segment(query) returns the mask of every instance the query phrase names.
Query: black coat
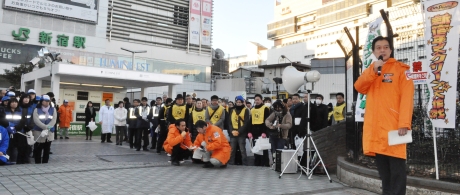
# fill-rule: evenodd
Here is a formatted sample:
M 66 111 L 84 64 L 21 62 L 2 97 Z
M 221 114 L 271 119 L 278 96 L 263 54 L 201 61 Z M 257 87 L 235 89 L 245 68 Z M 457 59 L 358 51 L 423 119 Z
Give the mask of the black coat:
M 134 113 L 137 119 L 137 128 L 141 128 L 143 129 L 148 128 L 146 129 L 150 128 L 150 120 L 152 120 L 153 114 L 153 109 L 150 109 L 151 107 L 147 105 L 148 106 L 145 106 L 149 108 L 149 112 L 147 116 L 147 121 L 143 119 L 141 114 L 142 112 L 143 106 L 141 105 L 135 109 L 135 113 Z
M 92 118 L 94 122 L 95 121 L 96 115 L 96 110 L 93 106 L 93 112 L 92 114 L 89 108 L 90 107 L 86 107 L 85 110 L 85 123 L 87 123 L 91 122 L 91 120 Z
M 313 130 L 313 127 L 312 130 L 315 131 L 320 130 L 327 127 L 328 125 L 328 108 L 326 105 L 322 104 L 316 106 L 316 124 Z
M 315 128 L 316 130 L 316 121 L 317 115 L 316 106 L 310 103 L 310 107 L 308 104 L 302 104 L 294 110 L 294 115 L 292 115 L 292 121 L 293 125 L 291 129 L 292 135 L 296 135 L 297 133 L 300 137 L 304 137 L 307 133 L 307 129 L 308 121 L 312 121 L 310 123 L 310 128 L 313 132 Z M 301 118 L 300 124 L 299 125 L 295 125 L 295 118 Z M 311 107 L 310 114 L 310 119 L 308 119 L 308 108 Z

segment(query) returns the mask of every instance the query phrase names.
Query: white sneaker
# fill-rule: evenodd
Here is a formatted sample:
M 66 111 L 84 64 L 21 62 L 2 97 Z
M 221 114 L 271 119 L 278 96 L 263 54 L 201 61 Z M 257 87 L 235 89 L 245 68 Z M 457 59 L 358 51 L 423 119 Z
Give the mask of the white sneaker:
M 178 162 L 181 164 L 185 163 L 185 161 L 183 160 Z
M 172 155 L 168 153 L 167 152 L 167 156 L 171 157 L 170 156 Z
M 168 160 L 168 163 L 171 163 L 171 160 Z

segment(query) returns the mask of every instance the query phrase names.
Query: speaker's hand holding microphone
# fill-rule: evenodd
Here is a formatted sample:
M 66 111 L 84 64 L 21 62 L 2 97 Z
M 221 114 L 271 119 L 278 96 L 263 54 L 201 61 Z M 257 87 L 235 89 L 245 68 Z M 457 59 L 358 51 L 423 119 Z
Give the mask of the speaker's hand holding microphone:
M 375 61 L 374 64 L 374 72 L 378 74 L 379 77 L 381 74 L 381 70 L 384 63 L 383 58 L 383 57 L 381 54 L 378 58 L 378 61 Z

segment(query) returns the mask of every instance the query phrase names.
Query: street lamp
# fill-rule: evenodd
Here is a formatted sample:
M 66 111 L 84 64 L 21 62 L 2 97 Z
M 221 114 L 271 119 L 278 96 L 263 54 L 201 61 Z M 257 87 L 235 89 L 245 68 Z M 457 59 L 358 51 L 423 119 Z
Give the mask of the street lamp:
M 121 49 L 128 52 L 132 53 L 132 70 L 134 70 L 135 52 L 136 53 L 145 53 L 148 51 L 144 50 L 138 50 L 136 51 L 127 49 L 122 47 Z
M 284 59 L 287 59 L 291 64 L 292 67 L 292 61 L 285 56 L 286 55 L 281 55 L 280 57 Z

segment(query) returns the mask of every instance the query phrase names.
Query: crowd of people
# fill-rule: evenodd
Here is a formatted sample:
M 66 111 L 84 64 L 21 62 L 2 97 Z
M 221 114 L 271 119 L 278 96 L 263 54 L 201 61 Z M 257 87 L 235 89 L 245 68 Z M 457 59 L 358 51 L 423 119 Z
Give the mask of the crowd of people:
M 118 103 L 117 108 L 110 107 L 110 102 L 106 100 L 106 106 L 101 107 L 99 121 L 102 126 L 102 143 L 106 142 L 111 143 L 112 126 L 115 125 L 117 138 L 116 145 L 120 145 L 124 142 L 128 143 L 130 148 L 143 151 L 156 150 L 157 155 L 164 152 L 171 157 L 171 165 L 178 165 L 190 158 L 195 163 L 203 163 L 206 168 L 215 166 L 224 167 L 228 164 L 235 165 L 248 165 L 246 142 L 249 141 L 251 145 L 255 145 L 258 138 L 269 138 L 271 145 L 271 151 L 264 150 L 262 155 L 254 154 L 254 166 L 269 166 L 269 152 L 274 153 L 278 149 L 295 149 L 294 140 L 296 136 L 303 137 L 307 134 L 307 121 L 311 121 L 310 126 L 311 131 L 316 131 L 345 120 L 345 104 L 343 93 L 338 93 L 336 106 L 322 104 L 323 95 L 317 95 L 315 101 L 310 102 L 306 93 L 302 98 L 299 94 L 294 94 L 287 99 L 274 101 L 270 98 L 264 98 L 261 94 L 256 94 L 252 103 L 241 96 L 236 96 L 233 102 L 220 98 L 216 95 L 211 96 L 210 100 L 197 98 L 195 96 L 178 94 L 174 100 L 166 96 L 158 97 L 149 104 L 147 98 L 136 99 L 131 103 L 127 97 Z M 87 108 L 87 120 L 94 118 L 91 113 L 92 108 Z M 310 117 L 307 116 L 310 107 Z M 87 107 L 91 107 L 91 101 Z
M 115 145 L 121 145 L 125 142 L 133 149 L 146 151 L 155 150 L 157 154 L 165 153 L 170 156 L 172 165 L 179 165 L 187 159 L 191 159 L 195 163 L 203 163 L 205 168 L 214 167 L 224 167 L 228 165 L 242 165 L 269 166 L 269 152 L 275 153 L 277 149 L 295 149 L 294 140 L 296 136 L 303 137 L 307 134 L 307 121 L 311 121 L 310 126 L 311 131 L 315 131 L 345 120 L 345 104 L 342 93 L 336 94 L 337 102 L 336 106 L 322 104 L 323 95 L 317 95 L 315 101 L 310 102 L 306 93 L 302 98 L 299 94 L 294 94 L 287 99 L 274 101 L 259 94 L 254 95 L 254 104 L 240 96 L 235 97 L 234 101 L 220 98 L 216 95 L 211 96 L 210 100 L 197 98 L 195 96 L 178 94 L 174 100 L 165 95 L 149 102 L 147 98 L 134 99 L 131 103 L 127 97 L 113 105 L 107 98 L 104 105 L 96 109 L 91 101 L 86 104 L 85 115 L 86 140 L 92 140 L 92 132 L 88 126 L 90 122 L 98 122 L 101 127 L 101 143 L 112 143 L 112 135 L 115 131 Z M 4 164 L 19 164 L 30 163 L 29 157 L 34 157 L 36 163 L 47 163 L 49 158 L 51 142 L 58 137 L 56 130 L 59 130 L 60 139 L 69 139 L 68 132 L 72 118 L 72 111 L 68 100 L 64 100 L 62 106 L 57 106 L 52 92 L 38 97 L 32 89 L 25 93 L 19 93 L 12 90 L 6 91 L 0 105 L 0 129 L 1 133 L 0 158 Z M 264 150 L 261 155 L 254 154 L 254 163 L 248 163 L 246 145 L 248 141 L 253 146 L 258 138 L 269 138 L 272 150 Z M 96 114 L 98 110 L 99 114 L 98 121 L 96 121 Z M 30 140 L 35 141 L 32 146 Z M 310 118 L 307 114 L 310 109 Z

